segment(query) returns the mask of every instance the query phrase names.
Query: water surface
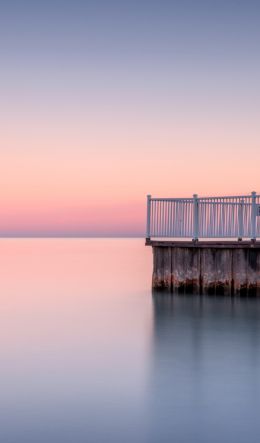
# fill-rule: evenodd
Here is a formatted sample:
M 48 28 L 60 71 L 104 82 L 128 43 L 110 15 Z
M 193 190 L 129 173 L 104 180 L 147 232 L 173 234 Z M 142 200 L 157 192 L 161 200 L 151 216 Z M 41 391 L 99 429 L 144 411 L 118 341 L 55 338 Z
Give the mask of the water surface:
M 151 295 L 152 251 L 139 239 L 18 239 L 2 239 L 0 243 L 0 316 L 1 363 L 0 368 L 1 397 L 0 402 L 0 441 L 7 443 L 87 443 L 197 442 L 258 442 L 260 438 L 259 408 L 260 404 L 260 305 L 259 300 L 206 297 Z

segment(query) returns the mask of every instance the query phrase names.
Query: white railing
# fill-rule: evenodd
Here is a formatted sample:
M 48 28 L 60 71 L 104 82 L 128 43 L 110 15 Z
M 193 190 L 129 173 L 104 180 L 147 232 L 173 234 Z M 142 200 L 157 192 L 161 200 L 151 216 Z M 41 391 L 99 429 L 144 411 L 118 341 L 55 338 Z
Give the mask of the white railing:
M 215 197 L 207 197 L 199 198 L 196 194 L 191 198 L 152 198 L 149 194 L 147 197 L 147 228 L 146 237 L 149 238 L 155 237 L 160 238 L 191 238 L 195 240 L 199 238 L 248 238 L 254 240 L 260 236 L 260 196 L 252 191 L 251 195 L 241 196 Z

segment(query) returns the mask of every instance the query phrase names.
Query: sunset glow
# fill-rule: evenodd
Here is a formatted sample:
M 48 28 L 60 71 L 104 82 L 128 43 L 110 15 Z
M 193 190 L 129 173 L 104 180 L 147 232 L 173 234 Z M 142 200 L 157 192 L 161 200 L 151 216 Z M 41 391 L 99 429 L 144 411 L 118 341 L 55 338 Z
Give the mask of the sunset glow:
M 23 7 L 5 5 L 1 13 L 1 104 L 2 110 L 0 180 L 1 193 L 0 216 L 0 235 L 81 236 L 143 236 L 145 228 L 145 194 L 160 196 L 177 196 L 242 194 L 260 190 L 259 177 L 260 144 L 259 127 L 259 58 L 256 58 L 260 34 L 256 12 L 259 8 L 254 1 L 254 9 L 240 3 L 235 10 L 224 1 L 210 6 L 208 2 L 198 2 L 195 9 L 192 2 L 161 2 L 160 7 L 154 2 L 141 2 L 137 9 L 124 2 L 87 2 L 75 1 L 72 9 L 69 2 L 51 4 L 48 0 L 42 5 L 28 1 L 23 2 Z

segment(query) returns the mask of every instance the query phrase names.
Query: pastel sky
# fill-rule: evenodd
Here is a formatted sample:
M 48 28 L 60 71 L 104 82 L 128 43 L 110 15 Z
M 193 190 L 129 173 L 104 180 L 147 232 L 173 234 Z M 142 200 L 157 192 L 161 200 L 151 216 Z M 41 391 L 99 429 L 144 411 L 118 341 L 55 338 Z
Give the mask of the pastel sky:
M 128 236 L 144 235 L 146 194 L 157 196 L 174 196 L 244 194 L 260 190 L 260 25 L 260 2 L 233 0 L 157 0 L 108 0 L 104 1 L 72 0 L 0 0 L 0 94 L 1 100 L 0 165 L 0 236 L 74 236 Z

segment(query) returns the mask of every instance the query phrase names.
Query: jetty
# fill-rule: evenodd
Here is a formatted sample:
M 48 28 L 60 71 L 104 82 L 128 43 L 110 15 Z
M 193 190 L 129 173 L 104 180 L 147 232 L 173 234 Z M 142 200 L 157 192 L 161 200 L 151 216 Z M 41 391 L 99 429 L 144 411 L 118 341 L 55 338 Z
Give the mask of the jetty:
M 153 290 L 164 290 L 171 292 L 197 294 L 256 295 L 260 295 L 260 196 L 253 191 L 250 195 L 238 196 L 210 197 L 199 197 L 195 193 L 192 198 L 153 198 L 148 194 L 147 199 L 147 212 L 146 245 L 152 247 L 153 253 L 153 265 L 152 286 Z

